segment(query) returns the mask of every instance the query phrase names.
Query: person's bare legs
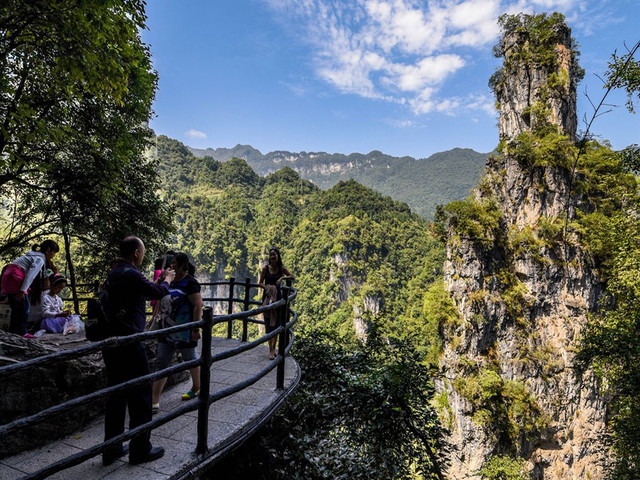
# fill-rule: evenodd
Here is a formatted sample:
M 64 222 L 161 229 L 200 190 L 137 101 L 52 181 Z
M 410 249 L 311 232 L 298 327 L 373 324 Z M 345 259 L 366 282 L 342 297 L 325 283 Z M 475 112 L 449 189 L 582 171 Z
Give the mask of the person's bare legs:
M 271 359 L 275 358 L 276 354 L 276 349 L 277 337 L 272 337 L 274 338 L 269 339 L 268 343 L 269 345 L 269 355 L 270 359 Z
M 191 369 L 190 370 L 192 381 L 192 392 L 197 393 L 199 392 L 201 387 L 200 382 L 200 366 L 198 366 Z
M 152 404 L 158 404 L 161 395 L 164 387 L 167 381 L 167 377 L 166 377 L 155 380 L 153 383 L 152 390 Z

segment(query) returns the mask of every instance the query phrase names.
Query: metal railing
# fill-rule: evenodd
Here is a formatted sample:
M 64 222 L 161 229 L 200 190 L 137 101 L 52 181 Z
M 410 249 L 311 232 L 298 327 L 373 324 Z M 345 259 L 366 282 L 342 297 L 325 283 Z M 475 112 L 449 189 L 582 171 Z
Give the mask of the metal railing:
M 293 344 L 294 337 L 291 327 L 297 322 L 297 315 L 290 307 L 298 292 L 289 285 L 281 288 L 282 299 L 267 306 L 258 306 L 262 303 L 251 299 L 250 289 L 260 287 L 248 279 L 244 282 L 236 282 L 233 277 L 230 280 L 200 285 L 228 285 L 229 295 L 225 298 L 204 298 L 205 305 L 202 320 L 155 331 L 144 332 L 133 335 L 109 338 L 70 350 L 58 352 L 6 366 L 0 367 L 0 382 L 10 375 L 21 373 L 33 368 L 83 357 L 105 349 L 127 345 L 138 341 L 156 339 L 198 327 L 202 329 L 202 352 L 199 358 L 181 363 L 153 373 L 70 400 L 0 426 L 0 438 L 25 428 L 39 424 L 59 415 L 122 390 L 200 366 L 201 388 L 197 401 L 188 403 L 133 429 L 47 466 L 22 478 L 32 480 L 45 478 L 53 474 L 81 463 L 124 441 L 144 432 L 150 431 L 188 412 L 198 410 L 196 454 L 204 455 L 208 450 L 207 440 L 209 427 L 208 414 L 210 405 L 255 383 L 276 368 L 276 389 L 284 390 L 285 359 Z M 214 393 L 210 393 L 210 369 L 216 362 L 232 357 L 261 345 L 277 335 L 278 339 L 278 354 L 270 363 L 254 375 L 241 382 Z M 227 323 L 227 339 L 232 337 L 232 324 L 237 321 L 242 321 L 242 344 L 237 347 L 212 355 L 212 330 L 215 325 Z M 255 316 L 285 306 L 285 315 L 278 315 L 278 325 L 275 330 L 251 341 L 247 341 L 247 323 L 265 324 Z M 214 316 L 211 302 L 227 302 L 227 314 Z M 244 287 L 243 298 L 235 297 L 235 287 Z M 242 304 L 242 311 L 233 312 L 236 303 Z
M 260 301 L 253 300 L 250 294 L 251 288 L 259 287 L 259 285 L 251 281 L 251 278 L 246 278 L 244 282 L 239 282 L 232 276 L 228 281 L 206 282 L 199 282 L 201 287 L 206 287 L 229 286 L 229 295 L 225 297 L 209 297 L 203 296 L 203 303 L 227 303 L 227 314 L 233 313 L 234 306 L 240 302 L 244 311 L 248 311 L 252 306 L 261 305 Z M 82 317 L 86 317 L 86 309 L 80 310 L 80 302 L 85 303 L 95 296 L 100 289 L 100 282 L 96 281 L 92 283 L 87 283 L 77 284 L 76 288 L 80 291 L 80 295 L 75 297 L 78 303 L 74 305 L 74 313 L 78 314 Z M 261 323 L 263 322 L 243 319 L 242 326 L 242 341 L 247 341 L 248 335 L 248 323 Z M 228 320 L 227 338 L 232 338 L 232 330 L 233 320 Z M 243 298 L 236 297 L 235 288 L 243 288 Z M 62 297 L 65 302 L 73 302 L 73 298 Z M 149 308 L 146 313 L 148 317 L 153 313 Z M 291 281 L 287 281 L 287 286 L 291 287 Z

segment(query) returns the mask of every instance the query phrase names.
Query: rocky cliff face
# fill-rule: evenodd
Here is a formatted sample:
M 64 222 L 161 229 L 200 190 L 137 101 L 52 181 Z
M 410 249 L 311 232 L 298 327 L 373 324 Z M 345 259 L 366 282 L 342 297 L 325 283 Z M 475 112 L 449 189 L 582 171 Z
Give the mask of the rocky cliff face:
M 527 31 L 517 30 L 504 33 L 500 46 L 502 55 L 505 59 L 504 66 L 498 75 L 495 91 L 500 110 L 499 129 L 500 140 L 512 140 L 521 132 L 534 129 L 542 122 L 549 121 L 574 140 L 577 126 L 576 103 L 576 86 L 582 71 L 574 65 L 574 56 L 572 49 L 571 31 L 564 22 L 550 26 L 554 52 L 546 51 L 552 55 L 541 55 L 538 47 L 546 48 L 548 44 L 530 45 L 536 41 Z M 537 106 L 538 101 L 544 107 L 550 110 L 548 118 Z
M 362 295 L 359 291 L 366 282 L 349 269 L 349 255 L 345 253 L 337 253 L 332 255 L 332 263 L 330 273 L 330 278 L 338 287 L 336 295 L 332 300 L 337 306 L 351 299 L 353 326 L 356 338 L 364 342 L 367 340 L 369 331 L 371 324 L 379 314 L 382 304 L 382 299 L 374 293 Z
M 106 372 L 101 353 L 97 352 L 77 359 L 51 362 L 43 366 L 3 377 L 1 381 L 2 388 L 0 392 L 0 424 L 4 425 L 17 419 L 27 417 L 69 400 L 92 393 L 107 386 Z M 105 398 L 75 407 L 72 411 L 53 417 L 34 426 L 15 431 L 0 439 L 0 459 L 45 444 L 77 430 L 98 415 L 104 413 Z M 48 333 L 36 339 L 28 339 L 0 330 L 0 366 L 8 365 L 55 353 L 80 347 L 88 343 L 83 333 L 66 336 Z M 155 363 L 156 342 L 145 343 L 152 371 Z M 188 370 L 169 377 L 168 385 L 188 380 L 189 376 Z
M 449 473 L 452 479 L 480 479 L 479 470 L 494 454 L 526 458 L 528 468 L 536 479 L 570 479 L 603 478 L 606 461 L 604 442 L 607 401 L 600 396 L 598 385 L 589 373 L 579 379 L 572 366 L 579 333 L 586 323 L 588 314 L 596 309 L 603 288 L 576 236 L 564 233 L 564 215 L 573 216 L 577 207 L 588 209 L 587 200 L 571 192 L 571 169 L 556 163 L 528 161 L 525 155 L 514 155 L 523 132 L 534 133 L 540 124 L 555 125 L 569 143 L 575 135 L 575 89 L 569 28 L 563 23 L 555 25 L 547 49 L 556 55 L 547 65 L 527 61 L 535 39 L 525 32 L 506 32 L 500 47 L 506 60 L 496 92 L 500 108 L 500 137 L 505 143 L 504 154 L 488 160 L 484 177 L 468 204 L 472 219 L 451 216 L 444 282 L 459 312 L 460 320 L 445 330 L 441 365 L 444 375 L 437 388 L 447 399 L 446 417 L 452 431 L 449 439 L 455 448 Z M 549 94 L 549 84 L 563 77 L 563 86 Z
M 5 424 L 16 419 L 28 416 L 78 396 L 88 394 L 106 386 L 106 374 L 100 353 L 96 353 L 80 359 L 54 363 L 9 376 L 2 379 L 2 393 L 0 397 L 0 423 Z M 104 405 L 104 399 L 78 407 L 71 412 L 51 419 L 36 426 L 11 433 L 0 441 L 0 458 L 36 446 L 74 431 L 100 412 Z M 48 334 L 36 340 L 28 340 L 16 335 L 0 331 L 0 365 L 7 365 L 78 346 L 86 341 L 83 334 L 71 335 L 65 337 L 60 334 Z

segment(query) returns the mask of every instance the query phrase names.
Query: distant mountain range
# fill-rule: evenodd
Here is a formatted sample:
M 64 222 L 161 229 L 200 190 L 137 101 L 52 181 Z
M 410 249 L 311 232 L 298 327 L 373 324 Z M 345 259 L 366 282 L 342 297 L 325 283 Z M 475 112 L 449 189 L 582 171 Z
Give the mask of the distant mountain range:
M 249 145 L 237 145 L 233 148 L 199 149 L 187 147 L 197 157 L 209 156 L 219 161 L 225 161 L 235 157 L 243 159 L 260 175 L 264 176 L 286 166 L 293 168 L 304 178 L 311 181 L 322 189 L 329 189 L 340 181 L 352 179 L 396 200 L 407 203 L 413 211 L 425 218 L 432 219 L 437 205 L 465 198 L 477 183 L 484 169 L 485 161 L 491 153 L 480 153 L 470 149 L 455 148 L 423 159 L 416 159 L 412 157 L 394 157 L 378 151 L 373 151 L 367 154 L 353 153 L 349 155 L 320 152 L 300 152 L 276 151 L 265 154 Z

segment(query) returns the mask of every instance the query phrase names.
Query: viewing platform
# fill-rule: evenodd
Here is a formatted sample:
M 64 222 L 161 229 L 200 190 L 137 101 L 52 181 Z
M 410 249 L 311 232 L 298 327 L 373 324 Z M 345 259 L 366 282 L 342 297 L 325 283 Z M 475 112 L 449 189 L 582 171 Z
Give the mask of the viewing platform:
M 289 354 L 295 338 L 291 329 L 298 317 L 289 305 L 298 292 L 289 287 L 282 287 L 282 299 L 265 306 L 250 298 L 250 289 L 258 287 L 249 281 L 238 283 L 232 279 L 218 284 L 228 285 L 228 298 L 207 298 L 202 320 L 159 330 L 89 342 L 79 338 L 76 346 L 18 361 L 3 357 L 4 366 L 0 366 L 0 384 L 8 386 L 15 376 L 29 376 L 31 372 L 46 372 L 51 366 L 98 355 L 100 351 L 141 341 L 155 340 L 181 331 L 201 327 L 202 339 L 198 346 L 198 358 L 182 362 L 117 385 L 90 389 L 87 393 L 61 402 L 43 398 L 40 409 L 27 411 L 20 405 L 9 409 L 8 423 L 0 425 L 0 445 L 7 452 L 12 438 L 35 439 L 37 435 L 29 437 L 28 429 L 46 426 L 49 431 L 71 432 L 76 419 L 84 418 L 78 409 L 99 408 L 97 401 L 104 401 L 111 393 L 186 371 L 200 365 L 200 396 L 188 401 L 181 401 L 182 394 L 191 388 L 191 378 L 166 387 L 160 399 L 160 411 L 148 422 L 104 442 L 104 414 L 95 416 L 78 429 L 42 446 L 0 458 L 0 480 L 32 480 L 48 478 L 69 480 L 116 479 L 192 479 L 210 469 L 215 472 L 215 462 L 241 444 L 270 419 L 297 387 L 301 374 L 299 366 Z M 134 435 L 150 430 L 152 446 L 165 447 L 164 457 L 151 462 L 131 466 L 126 455 L 107 466 L 102 466 L 102 452 L 120 442 L 126 444 Z M 246 334 L 249 324 L 264 325 L 259 314 L 280 308 L 276 329 L 268 334 Z M 277 356 L 271 361 L 266 342 L 273 337 L 278 337 Z M 213 315 L 212 304 L 223 302 L 229 307 L 226 315 Z M 220 333 L 220 326 L 227 331 L 227 338 L 212 335 L 212 329 Z M 233 309 L 238 303 L 244 307 L 240 310 Z M 240 338 L 232 338 L 240 332 Z
M 63 480 L 122 479 L 183 479 L 192 478 L 226 453 L 245 440 L 270 418 L 297 386 L 300 376 L 300 370 L 296 362 L 289 356 L 285 365 L 284 390 L 276 390 L 276 370 L 272 371 L 252 385 L 236 393 L 212 403 L 209 412 L 208 452 L 204 454 L 195 454 L 197 438 L 197 411 L 178 417 L 151 432 L 151 441 L 154 446 L 163 446 L 166 450 L 164 457 L 155 461 L 138 465 L 129 465 L 125 456 L 106 467 L 102 466 L 102 456 L 98 455 L 78 465 L 54 474 L 47 478 Z M 102 441 L 104 436 L 104 415 L 94 419 L 83 429 L 42 447 L 28 451 L 0 460 L 0 480 L 10 480 L 24 478 L 46 466 Z M 247 379 L 270 364 L 267 346 L 260 346 L 237 356 L 215 363 L 211 370 L 211 394 Z M 188 390 L 192 384 L 190 380 L 166 388 L 162 395 L 159 416 L 187 403 L 181 400 L 181 394 Z M 219 353 L 241 345 L 240 340 L 213 338 L 212 353 Z

